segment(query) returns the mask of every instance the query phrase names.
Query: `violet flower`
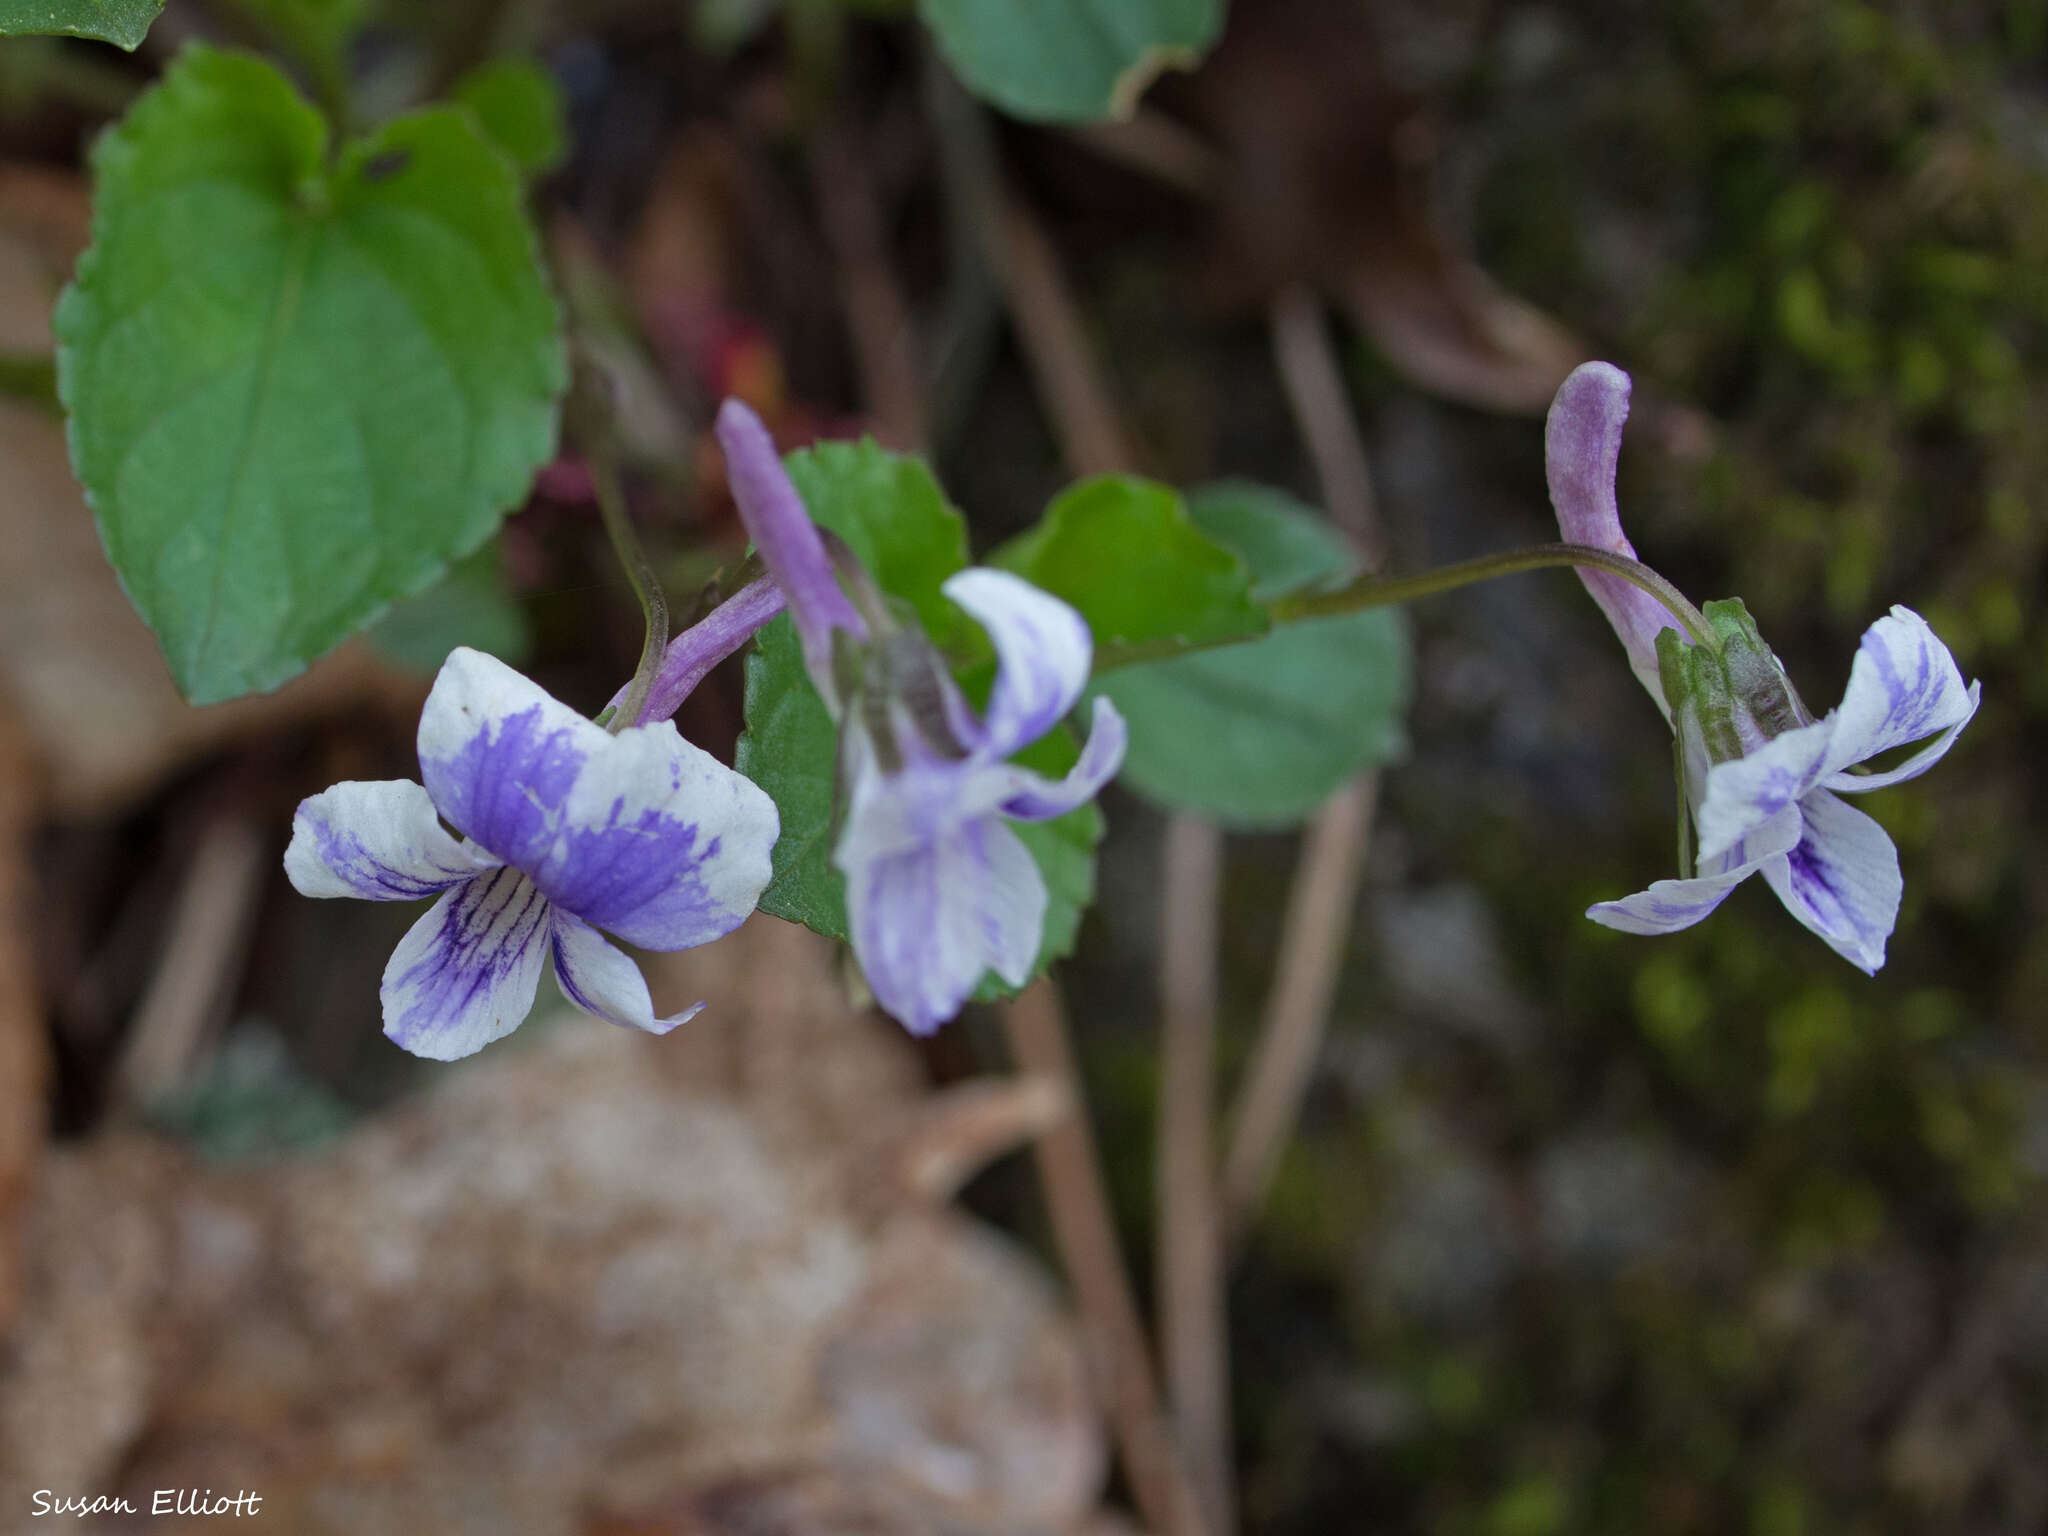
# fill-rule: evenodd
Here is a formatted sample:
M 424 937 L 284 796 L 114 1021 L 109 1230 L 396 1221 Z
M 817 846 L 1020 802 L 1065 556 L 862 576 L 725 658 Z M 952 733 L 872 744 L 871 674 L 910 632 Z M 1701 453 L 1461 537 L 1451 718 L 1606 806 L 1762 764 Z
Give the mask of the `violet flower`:
M 1041 944 L 1048 894 L 1035 860 L 1007 822 L 1051 820 L 1091 800 L 1120 767 L 1127 741 L 1124 721 L 1109 700 L 1097 697 L 1086 748 L 1075 767 L 1056 783 L 1005 760 L 1052 729 L 1073 709 L 1091 673 L 1092 640 L 1085 622 L 1069 605 L 1007 572 L 973 567 L 950 576 L 941 591 L 983 625 L 997 653 L 998 670 L 985 712 L 976 717 L 921 629 L 896 625 L 875 593 L 856 604 L 838 584 L 830 558 L 762 424 L 743 404 L 728 400 L 716 423 L 736 501 L 765 564 L 785 594 L 812 678 L 841 728 L 839 785 L 841 825 L 832 860 L 845 877 L 849 936 L 877 1002 L 916 1035 L 929 1034 L 955 1015 L 988 970 L 1017 987 L 1029 979 Z
M 294 886 L 306 896 L 398 900 L 440 897 L 401 940 L 384 972 L 381 993 L 386 1036 L 413 1054 L 442 1061 L 466 1056 L 515 1029 L 530 1011 L 544 964 L 551 963 L 568 1000 L 598 1018 L 660 1035 L 691 1017 L 702 1005 L 659 1019 L 637 965 L 597 930 L 650 950 L 680 950 L 721 937 L 750 915 L 769 879 L 779 817 L 769 796 L 686 740 L 666 721 L 610 734 L 493 657 L 461 647 L 445 662 L 423 710 L 417 742 L 423 782 L 343 782 L 301 802 L 284 865 Z
M 1703 919 L 1743 880 L 1759 872 L 1793 916 L 1866 974 L 1879 970 L 1899 909 L 1902 881 L 1895 847 L 1877 823 L 1839 798 L 1915 778 L 1943 756 L 1979 705 L 1979 684 L 1965 684 L 1950 654 L 1916 612 L 1897 606 L 1864 633 L 1841 706 L 1814 720 L 1738 602 L 1707 604 L 1718 646 L 1695 645 L 1652 596 L 1611 574 L 1580 572 L 1624 644 L 1632 667 L 1675 728 L 1686 802 L 1698 834 L 1696 867 L 1633 896 L 1592 906 L 1589 918 L 1622 931 L 1643 934 L 1677 931 Z M 1605 363 L 1588 363 L 1568 377 L 1551 407 L 1546 440 L 1549 486 L 1565 540 L 1635 556 L 1621 529 L 1613 481 L 1631 385 L 1626 373 Z M 1855 771 L 1873 757 L 1921 740 L 1922 749 L 1882 773 Z

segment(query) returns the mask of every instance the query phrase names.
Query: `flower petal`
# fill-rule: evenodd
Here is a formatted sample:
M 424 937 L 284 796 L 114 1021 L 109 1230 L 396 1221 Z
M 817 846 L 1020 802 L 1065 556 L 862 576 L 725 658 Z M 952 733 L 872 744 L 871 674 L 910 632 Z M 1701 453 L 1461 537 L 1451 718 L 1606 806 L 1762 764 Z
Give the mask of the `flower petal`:
M 675 950 L 701 945 L 732 931 L 752 913 L 772 874 L 771 852 L 780 830 L 775 802 L 761 788 L 682 738 L 671 723 L 664 722 L 625 731 L 588 759 L 562 809 L 560 837 L 533 872 L 537 885 L 564 909 L 644 949 Z
M 771 576 L 787 597 L 789 611 L 802 642 L 807 668 L 826 700 L 832 700 L 831 636 L 834 629 L 844 629 L 863 639 L 867 630 L 852 603 L 839 586 L 820 535 L 790 479 L 767 428 L 750 408 L 736 399 L 726 399 L 718 414 L 714 428 L 724 454 L 727 478 L 743 522 Z
M 650 993 L 638 965 L 585 922 L 558 908 L 553 911 L 551 948 L 556 975 L 565 997 L 579 1009 L 608 1022 L 658 1035 L 664 1034 L 695 1016 L 705 1006 L 701 1001 L 667 1018 L 655 1018 Z
M 1616 470 L 1631 389 L 1630 376 L 1609 363 L 1589 362 L 1572 371 L 1555 396 L 1546 424 L 1546 467 L 1549 489 L 1564 540 L 1584 544 L 1634 559 L 1636 552 L 1622 530 L 1615 491 Z M 1668 717 L 1656 650 L 1656 636 L 1662 629 L 1679 627 L 1660 602 L 1630 583 L 1607 572 L 1580 570 L 1580 578 L 1624 644 L 1632 670 Z
M 542 893 L 579 917 L 645 949 L 672 950 L 701 944 L 732 930 L 753 910 L 772 872 L 770 853 L 779 829 L 774 803 L 760 788 L 684 740 L 668 721 L 610 734 L 553 699 L 508 667 L 475 651 L 457 650 L 448 660 L 423 713 L 419 739 L 423 776 L 442 813 L 476 840 L 532 876 Z
M 1802 823 L 1798 810 L 1786 808 L 1714 860 L 1702 860 L 1703 872 L 1694 878 L 1659 880 L 1645 891 L 1619 900 L 1595 904 L 1585 915 L 1594 921 L 1623 932 L 1644 935 L 1674 932 L 1693 925 L 1711 913 L 1740 882 L 1775 861 L 1780 861 L 1799 839 Z
M 1826 788 L 1848 792 L 1871 791 L 1917 776 L 1942 757 L 1979 706 L 1980 685 L 1965 685 L 1951 654 L 1917 612 L 1895 605 L 1889 616 L 1874 623 L 1863 636 L 1842 705 L 1835 714 L 1835 732 L 1826 763 Z M 1886 772 L 1862 775 L 1841 771 L 1883 752 L 1933 735 L 1937 738 L 1909 759 Z
M 1086 622 L 1070 605 L 1013 574 L 991 568 L 973 567 L 951 575 L 940 590 L 984 626 L 996 650 L 999 668 L 984 716 L 984 743 L 989 754 L 1003 758 L 1044 735 L 1072 709 L 1088 679 L 1092 658 L 1092 639 Z
M 1755 872 L 1753 867 L 1719 876 L 1659 880 L 1642 892 L 1620 899 L 1596 904 L 1585 911 L 1588 918 L 1607 927 L 1640 936 L 1675 932 L 1695 924 L 1710 914 L 1741 881 Z
M 498 865 L 499 860 L 477 845 L 457 841 L 441 825 L 425 787 L 410 781 L 345 781 L 302 801 L 294 817 L 292 838 L 283 860 L 289 880 L 301 894 L 311 897 L 352 897 L 371 900 L 414 900 L 434 895 Z
M 1820 721 L 1781 733 L 1742 757 L 1715 764 L 1707 771 L 1705 795 L 1698 812 L 1699 853 L 1702 861 L 1716 858 L 1733 844 L 1811 792 L 1826 774 L 1825 762 L 1836 730 L 1834 715 Z
M 1063 779 L 1055 782 L 1029 770 L 1012 766 L 1005 769 L 1013 789 L 1001 803 L 1002 814 L 1024 821 L 1043 821 L 1067 813 L 1095 796 L 1120 769 L 1128 742 L 1128 726 L 1115 706 L 1105 695 L 1094 700 L 1089 737 L 1079 760 Z
M 439 811 L 455 828 L 509 863 L 531 871 L 555 844 L 561 811 L 591 756 L 604 752 L 614 738 L 498 659 L 462 646 L 450 652 L 422 711 L 417 743 L 425 787 Z
M 531 1009 L 547 950 L 549 904 L 533 884 L 516 870 L 500 869 L 478 876 L 442 896 L 400 941 L 384 971 L 381 993 L 385 1034 L 408 1052 L 445 1062 L 465 1057 L 516 1029 Z
M 1870 975 L 1884 964 L 1886 940 L 1895 927 L 1903 886 L 1896 849 L 1876 821 L 1822 789 L 1807 796 L 1799 805 L 1804 821 L 1804 834 L 1786 858 L 1767 861 L 1764 875 L 1789 911 L 1846 959 Z
M 878 1003 L 915 1035 L 928 1035 L 955 1015 L 988 969 L 1016 987 L 1027 981 L 1041 941 L 1048 898 L 1043 879 L 1023 842 L 995 816 L 971 820 L 933 841 L 852 864 L 834 858 L 846 875 L 849 929 L 855 952 Z

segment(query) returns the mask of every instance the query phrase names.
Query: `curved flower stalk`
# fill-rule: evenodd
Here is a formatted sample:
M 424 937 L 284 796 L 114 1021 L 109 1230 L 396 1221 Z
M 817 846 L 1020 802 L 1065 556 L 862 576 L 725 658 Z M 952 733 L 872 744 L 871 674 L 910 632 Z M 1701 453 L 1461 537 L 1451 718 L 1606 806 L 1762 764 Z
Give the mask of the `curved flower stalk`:
M 1645 934 L 1673 932 L 1702 920 L 1744 879 L 1759 872 L 1793 916 L 1866 974 L 1880 969 L 1900 905 L 1902 881 L 1895 847 L 1877 823 L 1839 798 L 1915 778 L 1943 756 L 1979 706 L 1979 684 L 1965 685 L 1952 657 L 1917 613 L 1900 606 L 1865 631 L 1842 704 L 1817 721 L 1805 707 L 1738 600 L 1705 605 L 1718 645 L 1694 645 L 1649 595 L 1600 572 L 1580 574 L 1624 644 L 1631 666 L 1675 728 L 1684 800 L 1698 834 L 1695 866 L 1630 897 L 1594 905 L 1587 916 L 1622 931 Z M 1550 411 L 1546 444 L 1550 492 L 1565 539 L 1634 557 L 1619 520 L 1613 481 L 1631 385 L 1626 373 L 1605 363 L 1588 363 L 1565 380 Z M 1922 741 L 1922 749 L 1882 773 L 1857 771 L 1868 759 Z
M 1089 801 L 1120 768 L 1127 739 L 1124 721 L 1109 700 L 1098 697 L 1082 758 L 1062 780 L 1051 780 L 1005 760 L 1052 730 L 1074 707 L 1091 673 L 1092 638 L 1072 607 L 1013 575 L 984 567 L 962 570 L 942 584 L 944 594 L 982 624 L 995 647 L 999 668 L 985 711 L 975 715 L 921 629 L 895 624 L 878 595 L 862 590 L 857 604 L 839 584 L 826 549 L 758 418 L 737 401 L 727 401 L 716 423 L 736 501 L 767 569 L 785 594 L 811 677 L 841 729 L 838 779 L 841 822 L 832 860 L 845 877 L 850 942 L 878 1003 L 916 1035 L 929 1034 L 955 1015 L 988 970 L 1017 987 L 1028 980 L 1040 949 L 1048 898 L 1037 864 L 1007 821 L 1048 821 Z
M 439 898 L 398 944 L 384 972 L 381 993 L 386 1036 L 413 1054 L 441 1061 L 464 1057 L 517 1028 L 532 1007 L 543 965 L 551 963 L 569 1001 L 597 1018 L 660 1035 L 703 1007 L 658 1019 L 639 968 L 598 930 L 653 951 L 690 948 L 729 933 L 752 912 L 769 878 L 779 815 L 766 793 L 691 744 L 665 721 L 610 734 L 493 657 L 461 647 L 444 664 L 422 712 L 417 745 L 423 781 L 342 782 L 301 802 L 284 865 L 294 886 L 306 896 L 396 900 Z

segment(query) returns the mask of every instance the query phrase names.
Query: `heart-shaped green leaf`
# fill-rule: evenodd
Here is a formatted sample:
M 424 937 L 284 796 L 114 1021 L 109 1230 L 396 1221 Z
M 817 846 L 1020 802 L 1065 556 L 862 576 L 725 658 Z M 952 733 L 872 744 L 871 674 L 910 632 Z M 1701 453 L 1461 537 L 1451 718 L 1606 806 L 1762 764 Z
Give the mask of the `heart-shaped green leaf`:
M 90 496 L 109 556 L 189 699 L 205 703 L 275 686 L 488 538 L 551 451 L 566 366 L 557 317 L 513 168 L 462 109 L 435 109 L 400 118 L 330 159 L 325 123 L 272 67 L 251 57 L 192 47 L 96 148 L 95 237 L 58 309 L 59 369 L 75 467 Z
M 1127 116 L 1146 87 L 1166 68 L 1191 68 L 1217 39 L 1223 19 L 1224 0 L 920 0 L 920 12 L 949 63 L 975 93 L 1015 116 L 1037 120 L 1076 121 Z
M 565 104 L 554 78 L 537 64 L 524 58 L 504 57 L 482 63 L 458 80 L 451 93 L 454 100 L 471 111 L 485 132 L 529 176 L 539 176 L 557 167 L 567 155 L 569 143 Z
M 1098 655 L 1162 645 L 1203 644 L 1262 634 L 1269 624 L 1264 608 L 1252 599 L 1249 571 L 1239 556 L 1206 535 L 1190 519 L 1181 496 L 1169 487 L 1130 476 L 1105 476 L 1081 482 L 1056 497 L 1037 526 L 992 553 L 989 563 L 1009 569 L 1073 605 L 1089 623 Z
M 1396 756 L 1404 747 L 1403 717 L 1409 693 L 1409 657 L 1404 620 L 1393 610 L 1372 610 L 1283 626 L 1252 642 L 1107 672 L 1094 686 L 1118 704 L 1131 731 L 1121 782 L 1166 807 L 1197 813 L 1236 827 L 1280 827 L 1302 822 L 1342 783 L 1365 767 Z M 1226 484 L 1190 493 L 1188 504 L 1195 526 L 1245 559 L 1257 582 L 1253 594 L 1262 599 L 1349 577 L 1355 562 L 1343 542 L 1319 516 L 1282 493 L 1254 485 Z
M 162 7 L 165 0 L 0 0 L 0 35 L 66 35 L 107 41 L 130 51 L 139 46 Z

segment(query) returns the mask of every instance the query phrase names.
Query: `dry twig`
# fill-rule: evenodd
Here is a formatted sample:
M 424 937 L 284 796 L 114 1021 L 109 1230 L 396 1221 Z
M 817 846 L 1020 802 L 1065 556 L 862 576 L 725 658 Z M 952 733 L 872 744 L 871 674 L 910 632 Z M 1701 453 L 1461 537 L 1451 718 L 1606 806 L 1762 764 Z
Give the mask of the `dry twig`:
M 1234 1526 L 1227 1318 L 1212 1147 L 1217 997 L 1218 922 L 1223 851 L 1221 829 L 1199 818 L 1176 814 L 1166 825 L 1160 927 L 1161 1056 L 1157 1156 L 1160 1235 L 1157 1259 L 1157 1308 L 1168 1397 L 1178 1431 L 1213 1531 L 1225 1532 Z
M 1196 1493 L 1157 1397 L 1143 1326 L 1133 1300 L 1087 1114 L 1075 1114 L 1062 1121 L 1036 1142 L 1034 1154 L 1062 1262 L 1077 1293 L 1092 1348 L 1107 1377 L 1109 1407 L 1132 1492 L 1142 1518 L 1161 1536 L 1201 1536 L 1206 1530 Z M 1045 977 L 1000 1009 L 1010 1049 L 1019 1070 L 1073 1086 L 1079 1082 L 1057 984 Z
M 866 403 L 881 439 L 904 450 L 921 449 L 927 439 L 927 426 L 914 326 L 891 264 L 879 194 L 865 156 L 846 128 L 837 128 L 815 138 L 811 156 L 811 173 L 822 224 L 833 255 Z
M 991 216 L 991 259 L 1004 289 L 1040 400 L 1050 416 L 1069 470 L 1079 476 L 1132 471 L 1139 461 L 1087 336 L 1085 321 L 1060 268 L 1056 250 L 1029 210 L 1007 189 L 997 190 Z
M 38 993 L 29 926 L 30 892 L 29 841 L 38 812 L 35 768 L 29 747 L 10 710 L 0 704 L 0 1333 L 11 1326 L 19 1298 L 17 1237 L 46 1130 L 47 1043 Z
M 1327 1027 L 1377 797 L 1378 773 L 1369 771 L 1336 792 L 1308 829 L 1287 910 L 1281 952 L 1250 1066 L 1236 1104 L 1221 1183 L 1225 1247 L 1233 1246 L 1257 1212 L 1297 1121 Z M 1313 461 L 1331 519 L 1356 543 L 1370 568 L 1384 551 L 1367 461 L 1330 343 L 1322 306 L 1307 290 L 1296 287 L 1275 300 L 1271 320 L 1276 363 Z
M 144 1108 L 177 1087 L 191 1071 L 240 971 L 268 869 L 266 841 L 248 821 L 230 814 L 208 825 L 183 881 L 164 940 L 161 958 L 142 1000 L 117 1073 L 118 1092 L 130 1110 Z
M 1326 511 L 1356 546 L 1367 568 L 1378 568 L 1385 556 L 1367 457 L 1356 427 L 1338 361 L 1329 343 L 1323 305 L 1309 289 L 1298 285 L 1283 291 L 1271 304 L 1270 323 L 1276 364 L 1294 414 L 1315 465 Z
M 1250 1066 L 1236 1104 L 1222 1178 L 1223 1229 L 1227 1246 L 1234 1246 L 1262 1202 L 1299 1115 L 1323 1039 L 1349 929 L 1353 904 L 1376 799 L 1377 775 L 1368 772 L 1332 795 L 1309 828 L 1287 908 L 1281 952 Z

